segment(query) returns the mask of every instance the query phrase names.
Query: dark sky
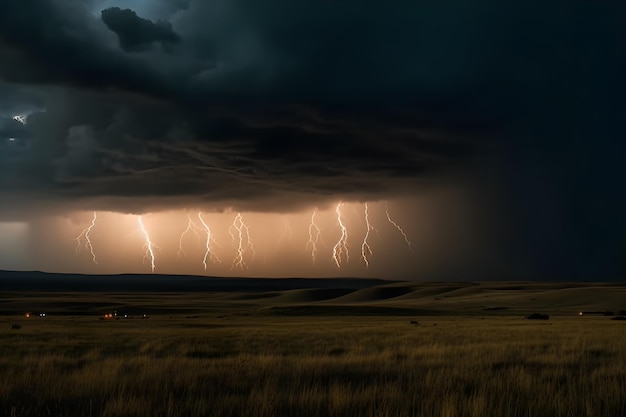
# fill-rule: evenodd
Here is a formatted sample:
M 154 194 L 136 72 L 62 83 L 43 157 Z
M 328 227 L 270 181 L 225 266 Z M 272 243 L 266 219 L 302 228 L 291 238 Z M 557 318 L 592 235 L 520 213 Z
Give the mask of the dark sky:
M 378 270 L 375 274 L 430 279 L 623 279 L 626 274 L 626 145 L 625 141 L 626 5 L 623 1 L 489 1 L 339 2 L 276 0 L 4 0 L 0 2 L 0 251 L 0 268 L 99 271 L 78 263 L 48 261 L 58 226 L 66 220 L 83 227 L 89 224 L 92 211 L 137 214 L 186 209 L 225 213 L 309 214 L 316 206 L 332 215 L 338 201 L 362 203 L 390 201 L 423 253 Z M 329 275 L 332 271 L 312 271 L 309 266 L 290 269 L 289 275 Z M 284 275 L 278 266 L 249 274 Z

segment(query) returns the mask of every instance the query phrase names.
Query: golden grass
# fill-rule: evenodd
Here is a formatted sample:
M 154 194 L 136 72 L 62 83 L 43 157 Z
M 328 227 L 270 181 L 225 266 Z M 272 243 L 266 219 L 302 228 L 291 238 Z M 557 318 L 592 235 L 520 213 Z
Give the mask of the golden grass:
M 441 317 L 284 317 L 237 317 L 229 318 L 165 316 L 141 320 L 98 321 L 95 317 L 30 319 L 0 318 L 0 416 L 416 416 L 575 416 L 612 417 L 626 414 L 626 324 L 601 317 L 588 318 L 564 317 L 536 323 L 515 317 L 469 318 Z M 23 328 L 11 331 L 11 324 L 19 322 Z M 421 326 L 408 323 L 416 318 Z

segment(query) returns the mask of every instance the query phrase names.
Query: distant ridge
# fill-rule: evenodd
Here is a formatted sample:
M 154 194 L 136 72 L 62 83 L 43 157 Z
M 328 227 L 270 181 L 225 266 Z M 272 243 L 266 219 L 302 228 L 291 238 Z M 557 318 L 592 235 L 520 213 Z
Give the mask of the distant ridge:
M 280 291 L 298 289 L 326 288 L 331 289 L 362 289 L 399 281 L 391 281 L 379 279 L 351 278 L 251 278 L 237 277 L 231 278 L 185 275 L 147 274 L 131 274 L 97 275 L 67 273 L 51 273 L 36 271 L 6 271 L 0 270 L 0 291 L 72 292 L 132 292 L 136 291 L 165 292 L 253 292 Z
M 88 315 L 116 311 L 147 312 L 151 314 L 212 314 L 222 317 L 233 314 L 247 316 L 329 316 L 374 315 L 388 316 L 443 315 L 489 315 L 525 317 L 535 313 L 581 317 L 594 316 L 583 312 L 598 312 L 623 315 L 626 310 L 626 283 L 500 282 L 424 282 L 350 278 L 234 278 L 154 274 L 89 275 L 30 272 L 0 271 L 0 315 L 21 315 L 28 311 L 44 311 L 52 315 Z

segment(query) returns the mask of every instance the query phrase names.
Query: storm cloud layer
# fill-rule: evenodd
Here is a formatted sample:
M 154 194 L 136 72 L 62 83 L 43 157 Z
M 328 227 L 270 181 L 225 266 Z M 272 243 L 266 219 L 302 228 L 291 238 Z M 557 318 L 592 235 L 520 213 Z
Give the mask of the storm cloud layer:
M 160 42 L 163 46 L 177 44 L 180 39 L 177 34 L 172 31 L 171 25 L 167 22 L 160 21 L 155 23 L 147 19 L 143 19 L 137 16 L 135 12 L 129 9 L 121 9 L 117 7 L 112 7 L 102 11 L 101 16 L 103 21 L 107 27 L 118 35 L 120 45 L 125 52 L 139 52 L 147 50 L 155 43 Z
M 470 184 L 502 235 L 520 235 L 511 248 L 557 271 L 572 253 L 592 253 L 596 264 L 610 260 L 613 273 L 626 267 L 613 260 L 623 252 L 625 223 L 618 214 L 624 209 L 623 141 L 625 46 L 623 2 L 494 2 L 371 2 L 163 0 L 129 2 L 110 0 L 7 0 L 0 2 L 0 195 L 3 217 L 15 217 L 27 210 L 104 209 L 138 212 L 151 209 L 205 205 L 260 210 L 280 210 L 340 199 L 361 200 L 407 197 L 445 182 Z M 564 249 L 543 260 L 531 243 Z
M 67 202 L 100 197 L 145 198 L 166 197 L 221 202 L 268 200 L 282 201 L 289 196 L 340 196 L 351 199 L 409 190 L 427 175 L 449 167 L 471 154 L 474 147 L 463 128 L 473 124 L 470 110 L 457 103 L 455 91 L 441 96 L 428 91 L 435 71 L 426 68 L 406 46 L 394 44 L 420 34 L 413 19 L 402 19 L 400 29 L 393 27 L 402 10 L 392 10 L 379 23 L 375 8 L 357 13 L 347 5 L 344 10 L 309 4 L 299 8 L 281 0 L 261 7 L 247 2 L 189 2 L 154 21 L 139 16 L 134 10 L 113 7 L 93 11 L 88 3 L 39 0 L 34 3 L 6 2 L 0 6 L 3 89 L 17 97 L 26 86 L 34 86 L 33 97 L 25 96 L 3 112 L 2 135 L 15 140 L 4 144 L 2 192 L 19 201 L 22 193 L 62 199 Z M 11 119 L 32 104 L 25 126 Z M 379 46 L 370 39 L 372 30 L 379 31 Z

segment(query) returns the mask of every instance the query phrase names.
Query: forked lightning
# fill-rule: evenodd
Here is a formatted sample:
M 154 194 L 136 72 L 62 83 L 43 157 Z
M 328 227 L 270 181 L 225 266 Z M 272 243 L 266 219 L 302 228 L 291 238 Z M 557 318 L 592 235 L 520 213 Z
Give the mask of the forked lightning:
M 183 240 L 187 233 L 192 232 L 199 238 L 198 230 L 200 230 L 200 227 L 195 224 L 191 218 L 191 216 L 187 215 L 188 219 L 188 223 L 186 228 L 181 234 L 179 238 L 179 248 L 177 254 L 178 258 L 185 256 L 185 252 L 183 248 Z
M 391 219 L 389 212 L 388 205 L 386 205 L 386 210 L 385 210 L 388 221 L 400 232 L 404 239 L 409 249 L 412 251 L 413 244 L 412 243 L 408 238 L 404 230 L 395 221 Z
M 250 235 L 249 228 L 244 222 L 241 213 L 238 213 L 229 229 L 229 232 L 231 236 L 236 250 L 236 254 L 232 264 L 232 269 L 239 268 L 242 270 L 247 267 L 245 260 L 245 255 L 247 251 L 251 251 L 254 258 L 255 250 Z
M 80 252 L 81 247 L 85 247 L 90 252 L 94 264 L 98 264 L 96 257 L 93 246 L 91 241 L 90 234 L 96 223 L 97 218 L 97 214 L 94 210 L 92 220 L 90 225 L 84 229 L 82 231 L 75 239 L 77 242 L 76 252 Z
M 205 246 L 205 250 L 202 262 L 205 272 L 207 268 L 207 260 L 209 259 L 214 262 L 222 262 L 213 252 L 211 248 L 211 244 L 213 241 L 211 230 L 207 224 L 202 217 L 201 212 L 199 212 L 198 217 L 203 227 L 206 234 Z
M 317 264 L 316 252 L 317 254 L 317 247 L 321 231 L 315 222 L 315 217 L 317 212 L 317 208 L 313 212 L 308 229 L 309 239 L 305 247 L 308 251 L 309 247 L 311 251 L 311 256 L 313 264 Z
M 145 250 L 144 263 L 147 258 L 150 262 L 151 268 L 151 272 L 154 273 L 155 269 L 155 249 L 159 248 L 152 242 L 148 233 L 144 225 L 143 220 L 141 214 L 137 218 L 139 228 L 145 240 L 144 249 Z
M 375 229 L 371 225 L 369 218 L 368 202 L 367 201 L 364 205 L 365 218 L 366 226 L 366 232 L 361 247 L 361 251 L 363 260 L 365 264 L 366 268 L 369 267 L 369 258 L 373 253 L 368 241 L 369 235 L 370 235 L 370 231 Z
M 344 257 L 346 262 L 349 261 L 349 257 L 348 234 L 347 229 L 343 222 L 342 217 L 341 207 L 343 206 L 343 202 L 339 202 L 336 207 L 337 221 L 341 231 L 341 235 L 339 239 L 333 248 L 332 254 L 332 258 L 335 262 L 338 268 L 341 268 L 342 262 Z

